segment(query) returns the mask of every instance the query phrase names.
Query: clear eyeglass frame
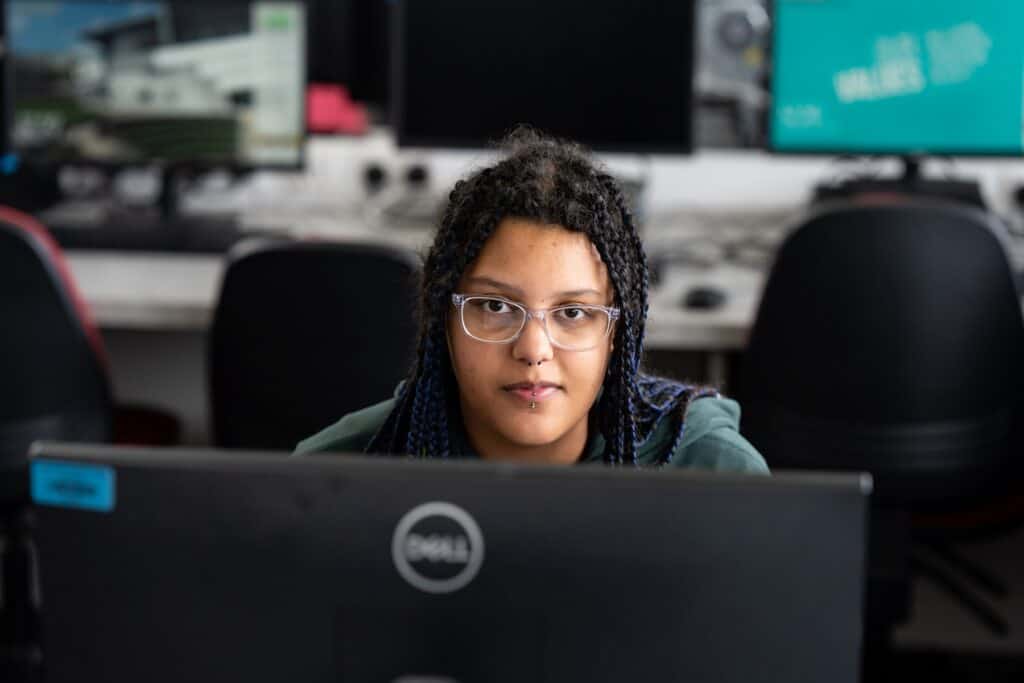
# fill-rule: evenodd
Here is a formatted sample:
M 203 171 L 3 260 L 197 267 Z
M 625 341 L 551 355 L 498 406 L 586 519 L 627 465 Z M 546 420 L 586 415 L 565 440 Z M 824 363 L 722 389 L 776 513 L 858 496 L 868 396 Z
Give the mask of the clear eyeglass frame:
M 471 338 L 485 343 L 504 344 L 512 343 L 519 338 L 531 318 L 539 321 L 550 344 L 555 347 L 570 351 L 586 351 L 597 347 L 602 339 L 607 337 L 621 313 L 620 308 L 591 304 L 565 304 L 549 308 L 531 309 L 520 303 L 497 295 L 481 295 L 453 293 L 451 299 L 459 314 L 459 319 L 463 332 Z M 524 314 L 519 328 L 507 338 L 497 340 L 481 338 L 471 333 L 466 324 L 464 313 L 465 303 L 476 299 L 495 300 L 520 309 Z M 584 347 L 569 346 L 558 342 L 553 338 L 548 327 L 547 318 L 550 313 L 573 308 L 598 310 L 607 315 L 607 323 L 605 331 L 594 344 Z

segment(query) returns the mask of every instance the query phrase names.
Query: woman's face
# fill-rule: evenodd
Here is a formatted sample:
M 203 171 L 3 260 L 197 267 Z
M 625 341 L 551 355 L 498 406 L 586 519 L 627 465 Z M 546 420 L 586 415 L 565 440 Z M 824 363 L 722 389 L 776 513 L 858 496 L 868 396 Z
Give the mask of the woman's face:
M 586 443 L 588 414 L 600 390 L 609 360 L 614 333 L 609 334 L 590 350 L 574 351 L 552 346 L 541 322 L 531 316 L 517 339 L 510 343 L 489 343 L 467 336 L 461 324 L 457 308 L 453 305 L 449 310 L 447 325 L 449 344 L 466 430 L 473 447 L 483 458 L 567 462 L 577 461 Z M 567 304 L 614 305 L 614 295 L 608 272 L 596 249 L 584 234 L 516 218 L 503 220 L 459 281 L 456 292 L 466 295 L 496 295 L 534 310 Z

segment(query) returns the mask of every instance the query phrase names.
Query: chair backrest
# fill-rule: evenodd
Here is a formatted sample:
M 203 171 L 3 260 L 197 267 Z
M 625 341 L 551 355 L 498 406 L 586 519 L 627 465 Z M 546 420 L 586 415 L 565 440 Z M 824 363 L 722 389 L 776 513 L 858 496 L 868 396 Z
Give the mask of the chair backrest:
M 31 217 L 6 207 L 0 207 L 0 313 L 4 329 L 0 337 L 0 470 L 20 470 L 27 460 L 27 446 L 36 439 L 106 442 L 110 440 L 112 416 L 111 394 L 102 342 L 75 287 L 59 249 L 42 226 Z
M 293 242 L 242 246 L 229 256 L 212 327 L 209 350 L 212 425 L 216 445 L 229 448 L 292 449 L 298 441 L 331 424 L 345 414 L 390 397 L 409 368 L 415 345 L 419 263 L 415 254 L 398 248 L 376 245 L 323 242 Z
M 1020 300 L 997 223 L 982 211 L 940 203 L 913 203 L 893 205 L 842 205 L 824 209 L 808 218 L 782 245 L 767 282 L 745 356 L 739 391 L 744 405 L 743 429 L 773 467 L 861 469 L 875 474 L 877 498 L 912 503 L 944 502 L 981 493 L 998 480 L 1000 470 L 1015 456 L 1013 424 L 1021 403 L 1024 332 Z

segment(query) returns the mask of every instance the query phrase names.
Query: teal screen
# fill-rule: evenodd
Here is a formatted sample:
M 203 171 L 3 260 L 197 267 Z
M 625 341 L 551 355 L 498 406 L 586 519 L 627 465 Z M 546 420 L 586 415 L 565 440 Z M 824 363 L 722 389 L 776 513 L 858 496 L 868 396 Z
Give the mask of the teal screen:
M 925 154 L 1021 154 L 1024 150 L 1024 0 L 775 0 L 770 144 L 774 150 L 792 152 Z

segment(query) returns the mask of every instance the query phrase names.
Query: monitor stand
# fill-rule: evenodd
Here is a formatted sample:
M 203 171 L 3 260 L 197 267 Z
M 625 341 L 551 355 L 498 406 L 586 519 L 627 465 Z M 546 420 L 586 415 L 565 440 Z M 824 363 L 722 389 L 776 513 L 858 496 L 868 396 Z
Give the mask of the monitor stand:
M 921 157 L 905 156 L 901 157 L 904 167 L 902 176 L 898 178 L 856 178 L 833 184 L 828 183 L 820 184 L 815 188 L 814 201 L 818 202 L 838 199 L 853 200 L 877 199 L 896 202 L 917 198 L 931 198 L 967 204 L 982 209 L 987 208 L 978 183 L 972 180 L 943 180 L 925 179 L 921 172 Z
M 151 226 L 154 231 L 161 233 L 175 245 L 186 251 L 225 251 L 241 238 L 241 230 L 237 216 L 230 214 L 204 216 L 184 215 L 180 212 L 181 202 L 181 193 L 180 182 L 188 172 L 188 168 L 180 168 L 173 165 L 164 168 L 161 173 L 161 189 L 157 201 L 158 214 Z

